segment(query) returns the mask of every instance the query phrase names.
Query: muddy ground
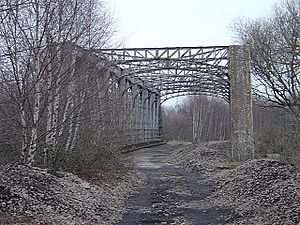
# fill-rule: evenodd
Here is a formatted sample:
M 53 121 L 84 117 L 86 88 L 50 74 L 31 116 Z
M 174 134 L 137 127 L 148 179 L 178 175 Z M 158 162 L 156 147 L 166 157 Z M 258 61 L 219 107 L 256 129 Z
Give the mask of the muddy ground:
M 225 224 L 234 218 L 234 209 L 215 206 L 211 207 L 208 203 L 207 199 L 212 193 L 215 188 L 213 184 L 200 173 L 185 169 L 170 162 L 169 158 L 180 146 L 161 145 L 161 146 L 138 150 L 129 155 L 134 164 L 136 169 L 144 173 L 148 180 L 144 188 L 127 202 L 126 209 L 127 213 L 123 214 L 123 218 L 117 225 L 147 224 L 197 224 L 201 225 L 208 224 Z

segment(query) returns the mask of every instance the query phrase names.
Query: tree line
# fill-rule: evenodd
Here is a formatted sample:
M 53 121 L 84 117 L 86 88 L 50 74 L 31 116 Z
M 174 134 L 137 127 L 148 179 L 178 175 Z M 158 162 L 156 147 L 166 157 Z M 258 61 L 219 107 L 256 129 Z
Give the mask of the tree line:
M 185 97 L 180 104 L 175 105 L 171 107 L 163 107 L 162 113 L 163 119 L 163 126 L 165 138 L 168 140 L 179 140 L 201 142 L 201 141 L 224 140 L 229 138 L 230 121 L 229 114 L 229 104 L 223 100 L 217 98 L 205 96 L 192 96 L 190 97 Z
M 108 65 L 92 54 L 90 54 L 90 49 L 113 46 L 112 38 L 115 31 L 115 25 L 108 9 L 101 0 L 1 0 L 0 7 L 0 138 L 1 159 L 11 157 L 27 165 L 37 164 L 47 166 L 57 166 L 65 164 L 75 150 L 86 150 L 86 154 L 97 149 L 112 149 L 119 138 L 114 139 L 117 128 L 113 121 L 119 120 L 117 110 L 112 110 L 112 106 L 121 101 L 118 92 L 117 78 Z

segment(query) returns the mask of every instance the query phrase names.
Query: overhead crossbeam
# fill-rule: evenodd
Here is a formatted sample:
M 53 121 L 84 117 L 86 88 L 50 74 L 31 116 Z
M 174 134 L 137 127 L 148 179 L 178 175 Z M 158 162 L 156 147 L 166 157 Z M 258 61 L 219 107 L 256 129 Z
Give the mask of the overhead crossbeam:
M 160 111 L 161 103 L 174 96 L 202 94 L 221 97 L 229 101 L 230 105 L 231 121 L 231 134 L 232 156 L 235 161 L 242 161 L 253 158 L 254 154 L 253 135 L 251 90 L 250 61 L 250 50 L 249 46 L 211 46 L 209 47 L 187 47 L 165 48 L 142 48 L 120 49 L 102 49 L 93 51 L 100 59 L 104 60 L 113 67 L 121 68 L 122 72 L 119 81 L 125 83 L 125 94 L 130 90 L 134 107 L 135 116 L 133 125 L 134 129 L 141 131 L 142 135 L 138 134 L 133 134 L 143 137 L 144 142 L 153 136 L 158 129 L 158 137 L 161 137 L 161 115 Z
M 116 49 L 104 49 L 92 51 L 102 58 L 104 58 L 113 64 L 123 69 L 123 75 L 138 78 L 147 82 L 150 87 L 153 87 L 160 91 L 162 101 L 164 97 L 169 98 L 171 94 L 184 93 L 210 93 L 213 95 L 221 97 L 227 100 L 229 99 L 229 87 L 228 64 L 228 46 L 212 46 L 208 47 L 191 47 L 159 48 L 138 48 Z

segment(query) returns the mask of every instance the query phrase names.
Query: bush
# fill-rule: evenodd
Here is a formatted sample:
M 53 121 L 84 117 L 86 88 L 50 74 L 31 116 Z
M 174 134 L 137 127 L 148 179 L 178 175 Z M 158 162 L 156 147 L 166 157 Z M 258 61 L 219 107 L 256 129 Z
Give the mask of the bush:
M 0 144 L 0 165 L 1 165 L 14 162 L 19 161 L 20 157 L 19 151 L 19 147 L 14 145 L 8 144 Z
M 271 126 L 256 136 L 256 144 L 257 142 L 256 151 L 256 157 L 259 158 L 266 157 L 267 154 L 275 153 L 279 154 L 283 153 L 286 146 L 284 138 L 283 130 L 281 127 L 277 126 Z
M 56 166 L 59 170 L 63 171 L 70 172 L 88 180 L 93 181 L 100 182 L 112 180 L 116 180 L 122 177 L 129 169 L 128 167 L 124 165 L 118 157 L 106 150 L 101 149 L 99 150 L 76 150 L 64 153 L 57 162 Z
M 295 166 L 300 169 L 300 128 L 297 124 L 291 127 L 272 126 L 256 136 L 256 158 L 266 157 L 267 154 L 279 154 L 286 158 L 290 164 Z
M 69 172 L 75 174 L 83 179 L 87 180 L 92 183 L 99 184 L 107 184 L 118 180 L 124 176 L 129 170 L 129 166 L 124 164 L 120 158 L 116 154 L 118 153 L 113 153 L 106 149 L 96 149 L 88 148 L 86 149 L 79 149 L 67 151 L 58 151 L 56 155 L 51 155 L 51 157 L 46 164 L 43 161 L 43 153 L 40 149 L 39 154 L 37 154 L 35 166 L 42 168 L 52 169 L 56 171 Z

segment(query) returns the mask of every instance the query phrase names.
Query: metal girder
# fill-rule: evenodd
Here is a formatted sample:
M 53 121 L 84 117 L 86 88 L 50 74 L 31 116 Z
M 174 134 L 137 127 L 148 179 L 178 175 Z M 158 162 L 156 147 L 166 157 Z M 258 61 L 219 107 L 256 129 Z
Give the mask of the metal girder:
M 130 92 L 131 94 L 130 98 L 133 103 L 133 128 L 139 132 L 134 132 L 133 136 L 144 142 L 155 139 L 161 139 L 161 120 L 160 104 L 166 100 L 174 96 L 190 95 L 201 94 L 221 97 L 230 102 L 232 157 L 237 161 L 251 159 L 254 155 L 252 112 L 251 86 L 250 65 L 250 49 L 248 45 L 241 46 L 235 45 L 229 46 L 193 47 L 159 48 L 106 49 L 93 50 L 94 54 L 107 64 L 112 64 L 112 69 L 117 67 L 123 69 L 120 76 L 120 70 L 116 80 L 121 83 L 123 82 L 123 93 Z
M 160 91 L 161 97 L 169 98 L 172 93 L 176 94 L 181 93 L 198 93 L 211 94 L 228 100 L 229 96 L 228 56 L 228 46 L 211 46 L 209 47 L 185 47 L 163 48 L 144 48 L 110 49 L 96 49 L 92 51 L 100 57 L 121 68 L 124 76 L 128 76 L 135 77 L 147 82 L 149 86 L 153 87 Z

